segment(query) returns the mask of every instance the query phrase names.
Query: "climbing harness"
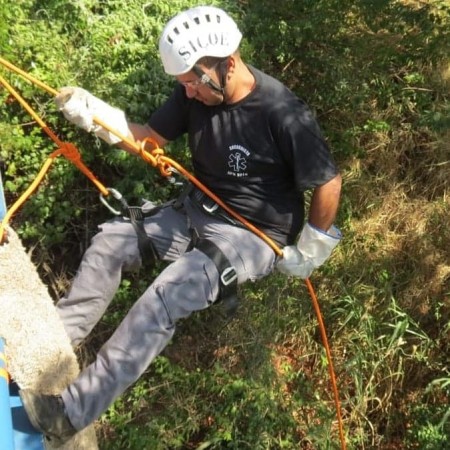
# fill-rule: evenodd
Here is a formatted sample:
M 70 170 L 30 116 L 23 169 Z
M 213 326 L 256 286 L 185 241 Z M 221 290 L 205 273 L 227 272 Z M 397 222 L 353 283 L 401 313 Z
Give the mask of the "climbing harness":
M 159 169 L 162 176 L 171 177 L 174 171 L 180 174 L 196 188 L 212 201 L 208 202 L 200 198 L 204 211 L 212 213 L 220 213 L 244 226 L 258 236 L 268 244 L 278 256 L 283 257 L 282 249 L 268 236 L 228 206 L 180 164 L 164 155 L 164 151 L 159 147 L 157 142 L 150 138 L 146 138 L 139 143 L 123 135 L 96 117 L 93 118 L 94 122 L 119 138 L 138 154 L 144 161 Z M 115 192 L 104 187 L 81 161 L 79 153 L 73 144 L 61 142 L 48 128 L 12 87 L 0 75 L 0 81 L 17 99 L 54 141 L 58 145 L 59 149 L 51 154 L 35 181 L 8 212 L 2 222 L 0 229 L 0 239 L 7 224 L 12 215 L 36 188 L 55 157 L 62 154 L 71 160 L 97 187 L 104 197 Z M 308 277 L 305 282 L 313 304 L 328 362 L 328 368 L 336 411 L 341 449 L 346 450 L 346 444 L 336 379 L 329 345 L 324 323 L 315 291 Z M 237 279 L 234 269 L 227 261 L 222 252 L 216 252 L 210 243 L 197 242 L 197 248 L 213 260 L 221 276 L 222 284 L 220 288 L 220 296 L 225 297 L 232 291 L 227 291 L 226 286 L 232 288 Z M 58 92 L 7 61 L 0 57 L 0 63 L 7 68 L 23 77 L 46 91 L 50 94 L 56 96 Z M 141 218 L 138 213 L 133 218 L 138 224 Z M 119 200 L 125 207 L 125 201 L 117 194 Z M 152 150 L 148 151 L 146 146 L 151 146 Z M 135 212 L 129 214 L 130 218 Z
M 153 267 L 158 259 L 160 259 L 157 249 L 153 242 L 148 236 L 145 231 L 144 224 L 145 217 L 149 217 L 157 212 L 158 207 L 155 207 L 145 214 L 140 206 L 130 206 L 120 192 L 113 188 L 107 188 L 108 192 L 121 203 L 121 210 L 119 211 L 111 206 L 106 200 L 104 196 L 100 196 L 100 200 L 114 215 L 121 216 L 129 220 L 135 231 L 137 236 L 139 252 L 140 252 L 142 263 L 149 267 Z

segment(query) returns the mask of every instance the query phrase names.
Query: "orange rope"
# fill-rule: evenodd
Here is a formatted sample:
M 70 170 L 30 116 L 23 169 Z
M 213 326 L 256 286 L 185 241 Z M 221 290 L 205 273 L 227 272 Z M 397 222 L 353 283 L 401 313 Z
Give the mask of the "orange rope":
M 322 341 L 324 345 L 328 362 L 328 367 L 333 393 L 338 423 L 339 433 L 342 449 L 345 450 L 346 446 L 344 432 L 342 424 L 342 420 L 341 409 L 336 378 L 332 362 L 332 358 L 325 327 L 315 291 L 309 278 L 308 277 L 305 281 L 307 288 L 311 297 L 318 321 L 321 334 Z
M 4 58 L 0 57 L 0 63 L 13 72 L 14 72 L 20 75 L 24 78 L 51 94 L 55 96 L 58 94 L 58 91 L 50 87 L 39 80 L 33 77 L 28 73 L 22 70 L 16 66 L 4 59 Z
M 61 141 L 50 129 L 13 87 L 0 75 L 0 82 L 16 99 L 41 127 L 59 148 L 48 157 L 38 175 L 29 187 L 19 198 L 7 212 L 0 225 L 0 245 L 6 237 L 6 227 L 14 214 L 32 194 L 41 182 L 56 157 L 62 155 L 68 159 L 83 173 L 87 176 L 104 196 L 108 196 L 109 192 L 107 189 L 84 164 L 81 159 L 81 155 L 76 146 L 70 143 Z
M 134 141 L 115 130 L 98 118 L 94 117 L 94 122 L 118 137 L 132 148 L 145 161 L 158 168 L 163 176 L 171 176 L 171 168 L 173 168 L 194 184 L 226 211 L 267 243 L 279 257 L 283 255 L 282 249 L 276 243 L 260 230 L 255 227 L 244 218 L 229 207 L 194 176 L 171 158 L 164 156 L 164 151 L 158 146 L 157 142 L 150 138 L 145 139 L 140 143 Z M 342 450 L 346 450 L 346 444 L 343 427 L 343 423 L 336 379 L 332 358 L 325 327 L 316 294 L 308 277 L 305 281 L 307 288 L 311 297 L 318 321 L 322 340 L 325 348 L 336 410 L 341 446 Z M 0 57 L 0 62 L 9 69 L 21 75 L 25 78 L 53 95 L 58 95 L 57 91 L 31 76 Z M 144 148 L 147 143 L 152 144 L 154 148 L 150 153 Z M 75 146 L 67 143 L 63 145 L 65 149 L 76 150 Z M 58 153 L 61 149 L 52 154 Z M 48 129 L 44 126 L 44 130 Z
M 9 222 L 14 214 L 25 202 L 29 198 L 39 185 L 53 162 L 54 158 L 59 155 L 62 151 L 58 150 L 51 154 L 45 162 L 39 173 L 32 183 L 28 188 L 19 198 L 13 205 L 11 208 L 8 208 L 7 212 L 1 223 L 0 228 L 0 243 L 1 245 L 2 238 L 6 237 L 6 227 Z

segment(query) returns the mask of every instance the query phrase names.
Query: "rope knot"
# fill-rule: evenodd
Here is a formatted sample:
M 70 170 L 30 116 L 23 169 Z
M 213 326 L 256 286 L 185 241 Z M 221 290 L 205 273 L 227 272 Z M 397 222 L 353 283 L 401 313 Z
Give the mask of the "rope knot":
M 164 150 L 158 147 L 152 150 L 151 153 L 157 160 L 159 157 L 164 155 Z
M 75 145 L 71 143 L 67 142 L 64 142 L 60 147 L 61 152 L 66 158 L 75 163 L 81 160 L 81 155 L 79 151 Z

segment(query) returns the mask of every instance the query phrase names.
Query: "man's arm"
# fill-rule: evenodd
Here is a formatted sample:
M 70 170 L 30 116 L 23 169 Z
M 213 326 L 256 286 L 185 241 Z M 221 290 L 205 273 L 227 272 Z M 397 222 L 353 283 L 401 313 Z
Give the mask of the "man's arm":
M 324 184 L 314 189 L 309 210 L 309 218 L 308 220 L 311 225 L 319 229 L 326 231 L 330 229 L 335 219 L 338 209 L 341 189 L 342 179 L 340 175 L 337 175 L 336 177 Z
M 144 125 L 135 123 L 128 122 L 128 127 L 130 132 L 128 138 L 138 143 L 143 141 L 144 139 L 149 138 L 153 140 L 157 143 L 159 147 L 164 147 L 168 142 L 168 140 L 164 138 L 154 130 L 148 125 Z M 124 142 L 121 142 L 117 145 L 122 149 L 128 151 L 129 153 L 136 154 L 136 150 L 128 145 Z
M 141 142 L 146 138 L 151 138 L 161 147 L 165 146 L 168 141 L 151 128 L 149 125 L 142 125 L 128 122 L 123 111 L 104 102 L 87 91 L 81 88 L 75 87 L 66 87 L 61 89 L 55 98 L 55 102 L 58 108 L 69 121 L 89 132 L 93 132 L 100 138 L 104 140 L 111 145 L 117 145 L 121 148 L 133 154 L 138 153 L 134 148 L 121 141 L 118 136 L 99 125 L 94 123 L 94 117 L 100 120 L 113 130 L 117 130 L 122 135 L 137 143 Z
M 305 279 L 309 277 L 314 270 L 325 262 L 341 239 L 341 235 L 340 230 L 333 225 L 336 216 L 339 203 L 342 179 L 340 175 L 336 175 L 333 179 L 322 185 L 314 189 L 311 201 L 308 222 L 304 226 L 296 245 L 287 246 L 283 248 L 283 257 L 277 264 L 277 269 L 288 275 L 298 276 Z

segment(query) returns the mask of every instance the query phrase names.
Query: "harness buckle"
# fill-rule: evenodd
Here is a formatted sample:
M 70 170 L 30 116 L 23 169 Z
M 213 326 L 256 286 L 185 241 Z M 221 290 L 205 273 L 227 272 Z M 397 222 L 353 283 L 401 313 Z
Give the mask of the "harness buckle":
M 219 205 L 215 202 L 210 205 L 212 206 L 210 206 L 205 203 L 202 204 L 203 209 L 208 213 L 210 214 L 214 214 L 215 212 L 219 207 Z
M 227 268 L 221 273 L 220 277 L 221 283 L 225 286 L 227 286 L 232 283 L 237 279 L 237 274 L 235 269 L 234 266 L 232 266 Z

